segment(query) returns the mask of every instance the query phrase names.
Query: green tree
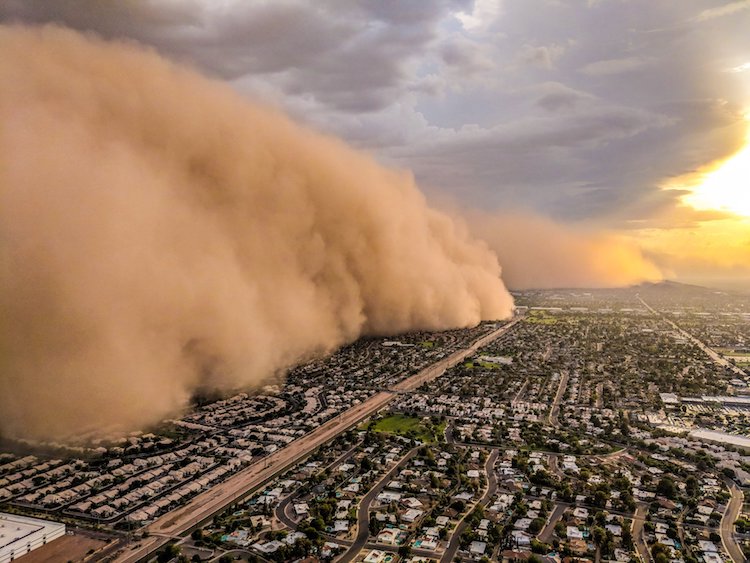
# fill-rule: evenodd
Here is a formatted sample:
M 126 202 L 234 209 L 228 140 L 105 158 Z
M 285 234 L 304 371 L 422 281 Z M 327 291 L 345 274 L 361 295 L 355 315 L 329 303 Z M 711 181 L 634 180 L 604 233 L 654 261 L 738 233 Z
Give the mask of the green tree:
M 549 546 L 546 544 L 536 539 L 531 539 L 531 549 L 533 553 L 545 554 L 549 552 Z
M 693 497 L 697 495 L 699 491 L 699 481 L 692 475 L 687 478 L 685 482 L 686 486 L 686 492 L 688 496 Z
M 545 524 L 545 520 L 541 518 L 536 518 L 531 521 L 528 530 L 530 534 L 535 535 L 541 531 Z
M 592 529 L 592 537 L 595 544 L 600 545 L 603 543 L 606 538 L 606 533 L 604 529 L 598 526 L 597 526 Z
M 653 558 L 654 556 L 655 563 L 669 563 L 669 548 L 663 544 L 657 542 L 652 546 L 651 551 Z
M 623 528 L 622 533 L 622 544 L 624 548 L 629 550 L 633 548 L 633 542 L 632 533 L 629 528 Z
M 606 506 L 606 503 L 608 499 L 608 496 L 606 492 L 600 489 L 595 491 L 592 502 L 595 506 L 602 507 Z
M 166 546 L 157 556 L 157 563 L 166 563 L 178 557 L 181 552 L 180 547 L 173 543 Z
M 661 495 L 669 499 L 674 499 L 677 493 L 677 489 L 674 482 L 671 478 L 667 477 L 662 477 L 657 485 L 656 492 Z

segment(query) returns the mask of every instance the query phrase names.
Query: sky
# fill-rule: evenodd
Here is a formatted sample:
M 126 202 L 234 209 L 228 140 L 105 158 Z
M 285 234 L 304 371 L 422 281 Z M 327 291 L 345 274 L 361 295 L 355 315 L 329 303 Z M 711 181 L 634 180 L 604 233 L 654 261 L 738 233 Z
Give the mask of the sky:
M 644 279 L 655 276 L 723 287 L 750 287 L 750 32 L 750 1 L 654 0 L 439 0 L 302 1 L 164 0 L 107 2 L 78 0 L 51 3 L 40 0 L 8 0 L 0 8 L 0 22 L 53 23 L 111 38 L 133 40 L 229 84 L 244 95 L 279 107 L 296 119 L 373 153 L 382 163 L 411 171 L 428 198 L 482 223 L 484 233 L 505 224 L 501 239 L 519 231 L 536 261 L 550 260 L 538 250 L 547 240 L 574 239 L 571 252 L 606 255 L 610 240 L 649 264 Z

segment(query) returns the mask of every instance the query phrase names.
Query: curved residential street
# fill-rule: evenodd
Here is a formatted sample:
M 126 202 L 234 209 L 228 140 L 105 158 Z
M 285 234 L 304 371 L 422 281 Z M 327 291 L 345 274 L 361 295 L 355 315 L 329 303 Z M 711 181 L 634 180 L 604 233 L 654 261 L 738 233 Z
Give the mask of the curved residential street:
M 292 502 L 299 496 L 295 490 L 283 499 L 276 508 L 274 512 L 277 519 L 283 524 L 293 530 L 297 530 L 298 526 L 290 513 Z M 345 452 L 332 462 L 325 467 L 320 469 L 316 474 L 320 474 L 328 470 L 333 468 L 347 460 L 356 452 L 361 445 L 361 440 Z
M 499 449 L 493 449 L 487 459 L 485 466 L 485 470 L 488 484 L 485 493 L 471 510 L 467 510 L 466 514 L 457 525 L 450 539 L 449 544 L 440 560 L 443 563 L 447 563 L 453 560 L 459 548 L 461 535 L 467 526 L 465 519 L 474 509 L 477 506 L 485 507 L 497 490 L 498 484 L 494 468 L 496 462 L 499 455 Z
M 571 506 L 569 503 L 564 503 L 556 503 L 550 515 L 547 523 L 538 536 L 539 540 L 546 543 L 551 543 L 555 526 L 562 517 L 567 509 Z
M 564 473 L 561 469 L 559 465 L 559 460 L 560 454 L 548 454 L 548 461 L 549 469 L 551 474 L 556 476 L 561 479 L 563 479 L 566 477 Z
M 397 471 L 401 469 L 416 453 L 420 447 L 417 447 L 412 449 L 390 470 L 378 481 L 362 499 L 359 504 L 357 516 L 358 520 L 357 537 L 347 551 L 337 560 L 343 563 L 347 563 L 354 560 L 359 552 L 367 543 L 369 536 L 369 509 L 373 501 L 377 496 L 393 478 Z
M 643 536 L 643 528 L 646 516 L 648 512 L 648 505 L 640 502 L 638 505 L 632 521 L 632 534 L 635 545 L 639 555 L 643 563 L 648 563 L 653 560 Z
M 723 514 L 720 525 L 720 532 L 722 544 L 725 550 L 730 556 L 735 563 L 743 563 L 746 559 L 734 536 L 734 523 L 737 519 L 741 510 L 744 499 L 744 495 L 742 491 L 734 482 L 727 480 L 727 485 L 731 493 L 731 498 Z

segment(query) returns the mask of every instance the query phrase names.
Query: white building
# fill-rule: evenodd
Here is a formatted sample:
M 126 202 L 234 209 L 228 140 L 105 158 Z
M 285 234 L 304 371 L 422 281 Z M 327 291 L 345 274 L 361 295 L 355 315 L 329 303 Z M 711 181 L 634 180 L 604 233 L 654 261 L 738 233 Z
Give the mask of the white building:
M 487 545 L 485 542 L 477 541 L 472 541 L 469 547 L 469 550 L 472 555 L 480 556 L 484 555 Z
M 7 563 L 64 535 L 65 535 L 65 524 L 4 513 L 0 513 L 0 563 Z

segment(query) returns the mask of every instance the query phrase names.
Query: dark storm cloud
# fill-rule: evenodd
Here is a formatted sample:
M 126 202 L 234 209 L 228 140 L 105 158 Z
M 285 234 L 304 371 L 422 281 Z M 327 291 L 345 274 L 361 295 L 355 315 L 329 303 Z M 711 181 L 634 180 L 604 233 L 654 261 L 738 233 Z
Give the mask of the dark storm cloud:
M 375 111 L 399 95 L 397 90 L 405 78 L 404 65 L 434 38 L 434 25 L 445 13 L 448 3 L 401 2 L 299 2 L 293 1 L 216 4 L 194 0 L 180 3 L 150 1 L 102 2 L 95 0 L 74 0 L 52 4 L 41 0 L 10 0 L 0 11 L 3 20 L 30 23 L 61 23 L 78 30 L 93 31 L 107 38 L 132 38 L 184 62 L 191 62 L 212 75 L 231 80 L 250 75 L 274 75 L 288 95 L 312 96 L 324 106 L 343 112 Z
M 648 1 L 583 3 L 474 1 L 448 2 L 395 1 L 309 2 L 135 2 L 9 0 L 0 9 L 2 19 L 29 22 L 60 22 L 73 28 L 94 31 L 106 37 L 132 38 L 230 81 L 241 90 L 265 97 L 319 128 L 342 135 L 362 147 L 376 150 L 382 158 L 416 170 L 418 177 L 443 190 L 458 190 L 475 205 L 519 204 L 552 212 L 559 217 L 605 214 L 656 189 L 665 177 L 697 166 L 694 146 L 707 145 L 716 156 L 738 141 L 737 134 L 718 136 L 731 113 L 701 109 L 721 105 L 721 99 L 737 104 L 737 75 L 722 71 L 747 62 L 736 57 L 750 47 L 745 28 L 750 13 L 741 2 L 716 3 L 693 0 L 668 5 Z
M 453 186 L 470 186 L 478 180 L 482 188 L 474 187 L 468 197 L 477 196 L 492 205 L 501 207 L 520 200 L 528 206 L 553 214 L 578 218 L 597 214 L 611 205 L 613 196 L 606 182 L 597 182 L 607 171 L 603 170 L 589 182 L 580 178 L 581 168 L 587 166 L 589 159 L 577 158 L 580 154 L 608 152 L 609 148 L 650 129 L 671 127 L 671 120 L 663 115 L 630 108 L 592 105 L 579 111 L 525 118 L 491 129 L 467 128 L 453 135 L 414 147 L 404 146 L 404 159 L 413 162 L 421 182 L 447 191 Z M 537 189 L 549 185 L 549 189 Z
M 639 220 L 678 202 L 679 192 L 660 192 L 664 181 L 731 154 L 744 139 L 743 114 L 750 98 L 750 72 L 742 72 L 750 54 L 750 11 L 748 2 L 699 0 L 672 2 L 601 0 L 588 2 L 472 0 L 426 2 L 421 0 L 212 2 L 208 0 L 103 2 L 95 0 L 8 0 L 0 6 L 0 18 L 31 23 L 55 22 L 108 37 L 131 38 L 230 82 L 238 91 L 267 100 L 317 128 L 343 137 L 359 147 L 371 150 L 383 161 L 411 169 L 432 194 L 447 192 L 478 208 L 523 207 L 562 219 L 606 220 L 614 214 L 617 221 Z

